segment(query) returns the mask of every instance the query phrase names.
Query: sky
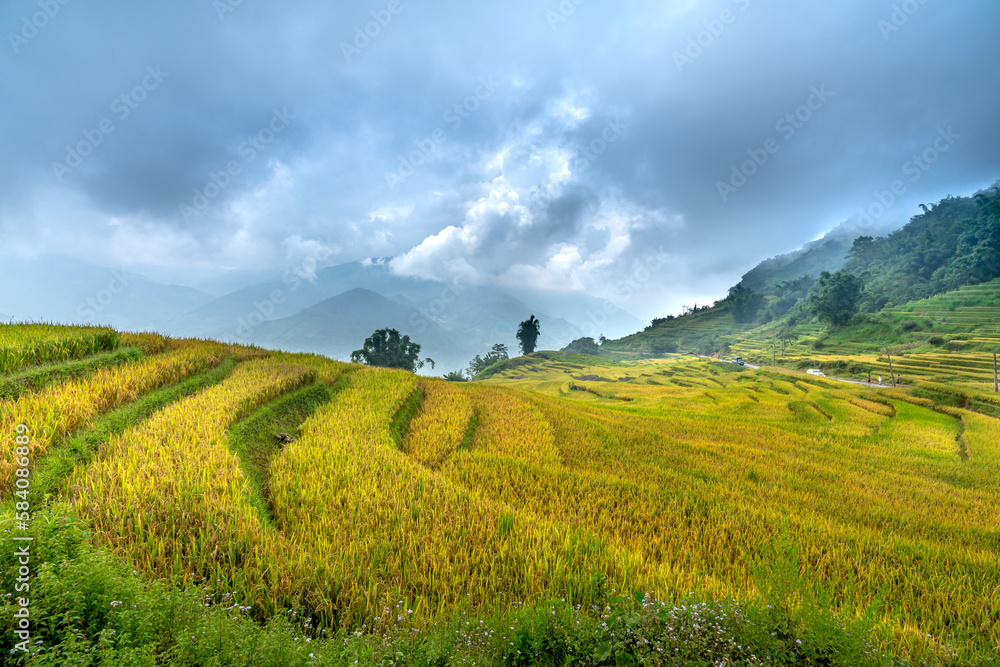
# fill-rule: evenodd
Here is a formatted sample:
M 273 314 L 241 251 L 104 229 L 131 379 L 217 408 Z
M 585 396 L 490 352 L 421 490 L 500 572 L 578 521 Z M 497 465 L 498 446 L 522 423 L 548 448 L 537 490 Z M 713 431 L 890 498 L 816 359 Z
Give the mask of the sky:
M 580 291 L 608 299 L 646 319 L 719 298 L 760 260 L 799 247 L 844 222 L 887 228 L 904 225 L 922 203 L 975 192 L 1000 180 L 1000 4 L 992 0 L 775 0 L 649 1 L 554 0 L 463 3 L 428 0 L 358 0 L 347 2 L 236 0 L 123 1 L 7 0 L 0 12 L 0 257 L 69 256 L 110 267 L 131 267 L 159 280 L 188 285 L 296 271 L 308 275 L 326 265 L 387 256 L 399 275 L 520 289 Z

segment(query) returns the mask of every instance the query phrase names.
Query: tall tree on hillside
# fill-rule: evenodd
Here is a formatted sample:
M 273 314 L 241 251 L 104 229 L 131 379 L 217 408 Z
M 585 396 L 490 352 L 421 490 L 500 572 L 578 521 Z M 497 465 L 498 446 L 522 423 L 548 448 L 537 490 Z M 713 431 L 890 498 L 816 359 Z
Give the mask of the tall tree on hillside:
M 748 323 L 752 322 L 764 303 L 764 296 L 744 287 L 742 284 L 738 284 L 729 290 L 729 295 L 726 300 L 729 304 L 731 314 L 735 323 Z
M 532 313 L 529 319 L 520 323 L 516 336 L 519 341 L 522 352 L 522 354 L 531 354 L 535 350 L 540 332 L 540 323 Z
M 833 274 L 823 271 L 817 284 L 819 292 L 810 298 L 811 311 L 823 321 L 835 326 L 843 326 L 849 323 L 851 319 L 858 311 L 864 285 L 862 279 L 844 270 L 841 270 Z
M 430 358 L 419 360 L 420 345 L 411 341 L 408 335 L 401 336 L 397 329 L 379 329 L 366 339 L 362 348 L 351 353 L 352 362 L 381 367 L 396 368 L 414 372 L 428 363 L 434 368 L 434 361 Z
M 782 343 L 781 354 L 783 359 L 785 354 L 785 347 L 786 341 L 794 341 L 797 339 L 797 335 L 793 331 L 791 327 L 787 324 L 782 324 L 775 333 L 776 338 L 780 339 Z
M 869 262 L 873 258 L 876 247 L 876 240 L 871 236 L 860 236 L 854 240 L 851 248 L 848 252 L 848 257 L 863 263 Z
M 491 366 L 501 361 L 508 360 L 509 356 L 507 346 L 500 343 L 493 344 L 492 350 L 483 357 L 478 355 L 472 360 L 466 372 L 469 377 L 474 377 Z

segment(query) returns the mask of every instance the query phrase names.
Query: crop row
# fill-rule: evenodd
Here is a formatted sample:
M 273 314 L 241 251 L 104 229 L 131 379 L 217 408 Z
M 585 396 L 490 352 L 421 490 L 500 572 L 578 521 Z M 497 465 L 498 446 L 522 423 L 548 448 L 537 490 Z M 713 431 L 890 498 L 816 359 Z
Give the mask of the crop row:
M 121 341 L 121 335 L 110 329 L 99 327 L 66 327 L 38 324 L 21 324 L 17 325 L 0 325 L 0 374 L 14 371 L 31 366 L 52 362 L 68 361 L 99 352 L 112 351 L 118 347 Z
M 227 428 L 261 404 L 316 378 L 316 372 L 308 367 L 264 359 L 242 363 L 224 382 L 170 407 L 113 439 L 89 468 L 76 472 L 74 501 L 79 511 L 91 521 L 98 536 L 147 572 L 187 584 L 208 574 L 261 573 L 276 555 L 288 555 L 251 504 L 240 462 L 229 449 Z
M 101 369 L 82 379 L 64 384 L 52 386 L 38 393 L 25 394 L 13 401 L 0 401 L 0 436 L 3 440 L 2 458 L 0 458 L 0 489 L 10 484 L 16 461 L 14 445 L 15 427 L 20 424 L 27 426 L 31 435 L 29 458 L 33 461 L 55 442 L 106 410 L 122 405 L 153 389 L 174 383 L 220 363 L 233 349 L 214 343 L 192 342 L 178 343 L 176 350 L 113 368 Z

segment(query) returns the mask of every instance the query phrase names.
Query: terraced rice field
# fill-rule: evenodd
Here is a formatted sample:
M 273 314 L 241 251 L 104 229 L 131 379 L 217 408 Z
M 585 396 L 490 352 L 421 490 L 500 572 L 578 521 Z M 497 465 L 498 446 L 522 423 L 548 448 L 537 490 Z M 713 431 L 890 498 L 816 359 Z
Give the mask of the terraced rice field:
M 944 405 L 912 392 L 842 384 L 792 371 L 747 371 L 730 364 L 678 356 L 648 363 L 581 363 L 578 357 L 538 356 L 483 383 L 454 384 L 397 371 L 349 365 L 306 355 L 274 354 L 204 342 L 147 339 L 145 357 L 0 402 L 3 480 L 10 482 L 19 460 L 15 427 L 25 423 L 32 434 L 28 458 L 38 471 L 75 434 L 113 410 L 226 362 L 236 366 L 226 377 L 106 439 L 64 479 L 59 492 L 94 529 L 94 538 L 138 570 L 182 586 L 209 581 L 213 592 L 251 608 L 259 621 L 301 604 L 318 626 L 372 630 L 391 622 L 425 626 L 458 609 L 486 615 L 549 596 L 587 605 L 598 575 L 614 590 L 647 592 L 662 600 L 746 598 L 760 594 L 760 566 L 774 559 L 778 543 L 791 547 L 799 572 L 847 618 L 879 602 L 880 648 L 901 657 L 925 655 L 940 644 L 987 653 L 1000 643 L 1000 550 L 995 522 L 1000 504 L 1000 421 L 982 412 Z M 233 442 L 236 424 L 313 382 L 329 386 L 328 396 L 290 433 L 275 433 L 266 454 L 244 462 Z M 0 329 L 0 340 L 23 349 L 24 333 Z
M 810 367 L 821 368 L 831 375 L 865 380 L 869 371 L 874 378 L 881 374 L 888 382 L 890 367 L 888 354 L 892 355 L 892 371 L 902 376 L 904 384 L 912 385 L 924 382 L 947 383 L 972 392 L 987 392 L 993 389 L 993 352 L 1000 352 L 1000 279 L 986 284 L 964 287 L 958 290 L 883 311 L 876 316 L 885 324 L 878 325 L 883 329 L 894 329 L 908 342 L 889 344 L 867 341 L 862 330 L 855 336 L 860 342 L 843 342 L 819 324 L 796 326 L 794 338 L 785 342 L 784 351 L 773 327 L 766 326 L 724 338 L 730 345 L 730 355 L 743 357 L 755 365 L 771 366 L 773 360 L 781 367 L 803 369 Z M 817 349 L 816 342 L 821 339 L 826 343 Z

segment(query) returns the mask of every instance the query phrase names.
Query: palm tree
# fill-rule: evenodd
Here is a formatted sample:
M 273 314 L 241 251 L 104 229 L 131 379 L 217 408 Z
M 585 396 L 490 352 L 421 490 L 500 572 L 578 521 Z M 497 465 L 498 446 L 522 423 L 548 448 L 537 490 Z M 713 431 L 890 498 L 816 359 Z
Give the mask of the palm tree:
M 520 323 L 516 336 L 520 343 L 522 354 L 530 354 L 535 351 L 538 337 L 540 334 L 540 323 L 532 313 L 529 319 Z

